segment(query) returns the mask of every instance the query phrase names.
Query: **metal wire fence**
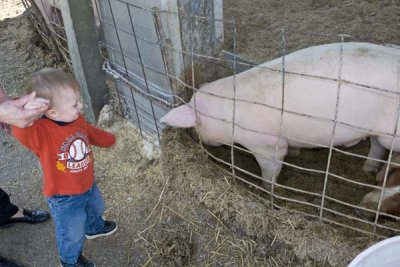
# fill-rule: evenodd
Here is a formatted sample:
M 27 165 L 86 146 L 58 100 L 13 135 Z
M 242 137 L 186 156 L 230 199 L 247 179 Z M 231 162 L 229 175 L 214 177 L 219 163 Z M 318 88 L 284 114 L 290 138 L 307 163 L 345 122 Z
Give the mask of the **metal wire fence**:
M 235 181 L 248 185 L 251 193 L 263 198 L 269 198 L 271 205 L 277 208 L 293 208 L 293 211 L 336 225 L 367 234 L 371 234 L 383 237 L 399 233 L 400 229 L 396 222 L 400 217 L 383 212 L 381 208 L 386 195 L 398 195 L 397 189 L 386 188 L 387 178 L 392 166 L 400 166 L 397 162 L 392 161 L 396 139 L 399 135 L 397 126 L 400 112 L 399 100 L 400 88 L 382 88 L 349 80 L 343 78 L 343 50 L 338 54 L 339 68 L 337 73 L 331 77 L 293 72 L 286 69 L 286 60 L 288 36 L 295 35 L 307 38 L 317 37 L 328 38 L 343 45 L 351 36 L 345 34 L 301 33 L 297 31 L 265 27 L 266 31 L 276 32 L 279 37 L 281 60 L 280 68 L 273 68 L 263 65 L 257 65 L 240 60 L 236 55 L 237 41 L 237 22 L 233 20 L 216 20 L 207 16 L 196 15 L 180 10 L 176 12 L 163 11 L 156 8 L 147 9 L 122 0 L 109 0 L 96 5 L 96 12 L 102 26 L 114 29 L 117 37 L 115 42 L 105 39 L 99 44 L 104 60 L 103 70 L 115 81 L 118 92 L 119 107 L 124 115 L 136 124 L 144 137 L 156 137 L 160 142 L 162 126 L 159 122 L 154 106 L 166 111 L 187 102 L 186 97 L 175 88 L 185 88 L 192 95 L 199 91 L 195 77 L 197 63 L 202 61 L 232 67 L 233 87 L 232 97 L 224 97 L 217 93 L 208 93 L 211 97 L 220 98 L 232 103 L 232 113 L 230 119 L 222 118 L 217 114 L 208 114 L 194 107 L 196 114 L 231 125 L 231 142 L 221 142 L 228 147 L 229 156 L 222 158 L 218 156 L 208 147 L 201 143 L 201 148 L 222 168 L 233 176 Z M 375 92 L 397 100 L 397 106 L 393 131 L 366 128 L 361 125 L 355 125 L 339 119 L 341 92 L 344 86 L 350 85 L 369 92 Z M 288 77 L 299 77 L 336 83 L 335 109 L 333 118 L 304 113 L 289 109 L 285 105 L 286 93 L 286 82 Z M 260 101 L 249 100 L 237 95 L 236 80 L 238 67 L 255 68 L 263 72 L 281 74 L 281 104 L 273 105 Z M 277 165 L 281 164 L 294 172 L 302 173 L 304 177 L 313 176 L 323 177 L 319 182 L 323 184 L 317 188 L 297 187 L 278 181 L 266 181 L 256 172 L 240 166 L 238 152 L 266 158 L 274 163 L 274 175 L 278 172 Z M 196 27 L 200 22 L 222 23 L 226 29 L 231 29 L 233 53 L 233 58 L 217 57 L 197 53 L 193 38 Z M 371 158 L 357 151 L 334 146 L 336 130 L 340 127 L 374 136 L 390 137 L 391 141 L 388 157 L 384 159 Z M 304 119 L 322 122 L 333 125 L 329 144 L 313 142 L 292 136 L 287 136 L 282 133 L 283 117 L 288 114 Z M 275 132 L 260 131 L 241 124 L 236 119 L 236 106 L 244 103 L 280 112 L 279 130 Z M 377 185 L 370 179 L 356 179 L 349 173 L 342 174 L 338 169 L 332 168 L 332 162 L 337 155 L 344 157 L 385 163 L 383 185 Z M 307 147 L 318 148 L 321 154 L 326 153 L 324 165 L 314 168 L 278 159 L 278 151 L 282 140 L 292 141 Z M 111 1 L 115 1 L 126 7 L 130 15 L 136 10 L 152 16 L 157 33 L 156 39 L 149 39 L 137 32 L 131 16 L 130 25 L 120 25 L 115 18 L 118 14 L 113 13 Z M 182 49 L 172 46 L 163 33 L 161 16 L 172 16 L 189 22 L 189 49 Z M 278 140 L 275 146 L 275 155 L 271 157 L 247 149 L 234 142 L 238 130 L 261 135 L 267 137 L 273 136 Z M 359 201 L 350 201 L 330 193 L 335 184 L 341 184 L 364 193 L 375 190 L 379 191 L 379 200 L 375 208 L 359 206 Z M 190 77 L 175 76 L 168 67 L 168 54 L 185 55 L 190 61 Z M 69 61 L 66 46 L 66 37 L 61 27 L 46 19 L 50 31 L 44 34 L 57 40 L 55 44 L 63 57 Z M 143 61 L 141 49 L 144 45 L 158 48 L 161 52 L 165 68 L 161 70 Z M 165 76 L 171 85 L 171 93 L 156 86 L 145 77 L 148 71 Z M 136 55 L 124 53 L 119 35 L 122 32 L 135 40 L 132 45 L 137 51 Z M 133 74 L 127 66 L 128 60 L 140 65 L 140 74 Z M 111 21 L 102 17 L 101 5 L 107 5 L 111 12 Z M 138 96 L 149 102 L 150 109 L 145 108 L 138 103 Z M 356 211 L 372 213 L 372 220 L 359 216 Z M 114 59 L 118 55 L 122 60 L 122 66 Z M 120 84 L 126 85 L 129 90 L 122 90 Z M 137 82 L 140 78 L 144 81 L 144 87 Z M 44 22 L 34 19 L 39 25 Z M 270 183 L 266 188 L 264 183 Z M 345 164 L 354 164 L 352 161 Z
M 67 38 L 58 1 L 52 0 L 51 5 L 49 3 L 51 2 L 40 0 L 38 3 L 33 0 L 21 0 L 24 6 L 29 13 L 29 16 L 33 24 L 45 43 L 53 52 L 56 56 L 58 60 L 62 60 L 66 63 L 68 68 L 72 71 L 72 65 L 68 49 L 67 42 Z M 40 8 L 38 4 L 41 6 Z M 42 8 L 47 7 L 49 8 Z

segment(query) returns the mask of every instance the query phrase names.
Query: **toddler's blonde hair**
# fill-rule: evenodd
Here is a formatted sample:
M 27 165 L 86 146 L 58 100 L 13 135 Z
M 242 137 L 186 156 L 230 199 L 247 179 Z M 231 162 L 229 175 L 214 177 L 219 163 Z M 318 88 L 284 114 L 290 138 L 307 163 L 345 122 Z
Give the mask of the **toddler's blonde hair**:
M 37 96 L 50 100 L 50 107 L 54 102 L 54 97 L 58 94 L 64 90 L 73 90 L 77 93 L 81 92 L 79 84 L 72 74 L 66 72 L 62 70 L 53 68 L 45 68 L 33 74 L 32 78 L 27 82 L 26 87 L 27 95 L 35 91 Z

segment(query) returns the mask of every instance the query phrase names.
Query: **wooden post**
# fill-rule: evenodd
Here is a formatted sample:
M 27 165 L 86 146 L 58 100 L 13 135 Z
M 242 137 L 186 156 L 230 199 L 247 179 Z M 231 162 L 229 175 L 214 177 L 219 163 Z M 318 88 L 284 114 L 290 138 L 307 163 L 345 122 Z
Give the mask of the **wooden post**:
M 85 117 L 91 122 L 95 122 L 98 117 L 100 111 L 108 99 L 108 94 L 105 79 L 105 75 L 102 69 L 102 59 L 98 47 L 98 39 L 95 22 L 94 13 L 91 0 L 64 0 L 60 2 L 62 15 L 68 43 L 68 47 L 72 63 L 74 74 L 81 86 L 81 94 L 83 98 L 84 104 Z
M 218 79 L 219 68 L 214 61 L 205 57 L 217 57 L 222 58 L 223 30 L 223 17 L 222 6 L 223 0 L 214 0 L 210 1 L 204 0 L 160 0 L 162 10 L 167 10 L 174 14 L 180 13 L 178 15 L 161 15 L 161 21 L 168 45 L 166 51 L 167 64 L 170 64 L 169 69 L 173 75 L 182 79 L 191 86 L 194 79 L 194 85 L 197 86 L 202 83 L 212 81 Z M 190 99 L 192 90 L 188 90 L 188 96 L 179 83 L 172 83 L 173 92 L 186 100 Z M 194 72 L 192 77 L 192 59 L 191 55 L 192 49 L 195 54 L 199 54 L 207 56 L 202 58 L 194 56 L 193 61 L 193 65 Z M 168 46 L 174 47 L 169 51 Z M 183 51 L 180 55 L 176 51 Z
M 217 63 L 210 58 L 222 58 L 223 30 L 223 20 L 222 5 L 223 0 L 215 0 L 211 1 L 205 0 L 178 0 L 178 8 L 181 13 L 180 20 L 181 27 L 182 49 L 190 54 L 184 54 L 184 61 L 187 84 L 192 84 L 192 77 L 194 77 L 195 86 L 205 82 L 213 81 L 219 78 L 217 74 Z M 204 56 L 206 57 L 191 56 L 192 51 L 195 54 Z M 192 74 L 192 59 L 194 66 L 194 74 Z

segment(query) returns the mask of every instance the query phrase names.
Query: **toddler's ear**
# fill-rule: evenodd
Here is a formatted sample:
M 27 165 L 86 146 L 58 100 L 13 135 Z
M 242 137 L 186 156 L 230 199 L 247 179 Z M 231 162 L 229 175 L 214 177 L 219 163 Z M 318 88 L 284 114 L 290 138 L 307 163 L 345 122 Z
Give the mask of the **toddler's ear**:
M 45 113 L 46 116 L 51 119 L 55 119 L 57 118 L 59 114 L 58 113 L 55 109 L 49 108 L 51 109 L 48 109 Z

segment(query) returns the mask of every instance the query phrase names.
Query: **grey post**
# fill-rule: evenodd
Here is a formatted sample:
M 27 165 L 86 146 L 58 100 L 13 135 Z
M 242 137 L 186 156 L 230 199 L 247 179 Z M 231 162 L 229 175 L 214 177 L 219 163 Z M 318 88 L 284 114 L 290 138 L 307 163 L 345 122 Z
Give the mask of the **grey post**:
M 107 101 L 108 95 L 105 79 L 105 75 L 102 69 L 102 61 L 98 47 L 98 39 L 95 22 L 94 13 L 92 6 L 91 0 L 64 0 L 60 2 L 62 15 L 66 32 L 69 50 L 74 74 L 81 86 L 81 93 L 84 103 L 85 116 L 90 122 L 94 122 L 98 117 L 100 110 Z
M 182 15 L 180 17 L 181 30 L 182 50 L 214 58 L 222 57 L 223 31 L 223 0 L 215 0 L 211 1 L 203 0 L 178 0 L 178 7 Z M 194 56 L 193 60 L 194 68 L 195 85 L 197 86 L 202 83 L 213 81 L 219 78 L 217 74 L 217 67 L 214 60 L 208 60 Z M 186 82 L 191 85 L 191 68 L 192 60 L 191 55 L 183 55 L 186 75 Z

